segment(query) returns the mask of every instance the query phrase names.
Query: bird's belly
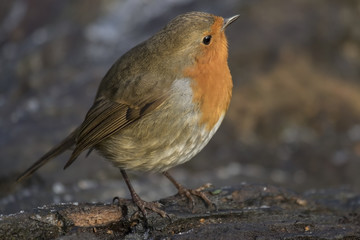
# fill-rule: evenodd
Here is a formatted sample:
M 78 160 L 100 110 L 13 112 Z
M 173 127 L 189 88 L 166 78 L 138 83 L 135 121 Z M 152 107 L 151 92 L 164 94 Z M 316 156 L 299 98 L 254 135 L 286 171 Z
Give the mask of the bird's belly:
M 175 89 L 176 94 L 172 94 L 170 98 L 155 110 L 132 124 L 128 127 L 115 134 L 102 142 L 96 147 L 102 155 L 116 166 L 120 168 L 141 171 L 165 171 L 170 168 L 183 163 L 189 160 L 201 150 L 207 144 L 222 122 L 223 116 L 221 116 L 217 123 L 210 131 L 204 126 L 200 124 L 201 115 L 192 101 L 191 89 L 187 81 L 177 82 L 174 88 L 179 87 L 183 90 Z
M 210 132 L 204 127 L 193 124 L 192 121 L 184 122 L 180 120 L 171 124 L 160 123 L 162 126 L 156 129 L 143 129 L 140 125 L 135 126 L 140 128 L 125 131 L 106 140 L 99 149 L 101 154 L 105 156 L 105 158 L 109 160 L 116 166 L 123 169 L 128 169 L 140 171 L 165 171 L 170 168 L 183 163 L 189 160 L 200 151 L 202 150 L 211 138 L 219 126 L 222 118 Z M 139 135 L 138 131 L 142 131 Z

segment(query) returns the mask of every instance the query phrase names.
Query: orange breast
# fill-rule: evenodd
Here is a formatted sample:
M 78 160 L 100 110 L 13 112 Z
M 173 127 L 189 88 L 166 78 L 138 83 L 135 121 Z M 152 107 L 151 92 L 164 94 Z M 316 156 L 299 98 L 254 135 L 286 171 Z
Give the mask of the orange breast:
M 204 124 L 208 130 L 211 130 L 218 121 L 221 116 L 226 112 L 230 102 L 232 91 L 232 80 L 227 61 L 228 56 L 227 41 L 225 34 L 221 29 L 223 25 L 223 18 L 217 16 L 209 34 L 212 34 L 212 42 L 209 46 L 204 45 L 201 53 L 196 58 L 194 66 L 187 68 L 184 72 L 184 76 L 194 80 L 192 84 L 193 98 L 193 102 L 199 106 L 202 114 L 201 117 L 200 124 Z

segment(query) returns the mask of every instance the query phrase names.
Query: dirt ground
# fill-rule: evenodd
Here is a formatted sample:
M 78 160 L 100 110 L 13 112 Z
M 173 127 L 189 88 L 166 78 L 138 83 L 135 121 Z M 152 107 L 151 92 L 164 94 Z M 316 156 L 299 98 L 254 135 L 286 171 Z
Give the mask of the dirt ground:
M 239 188 L 214 188 L 206 190 L 206 194 L 216 206 L 211 208 L 205 206 L 204 202 L 195 199 L 195 206 L 191 209 L 186 198 L 175 196 L 161 200 L 163 210 L 167 212 L 168 216 L 164 218 L 155 213 L 148 212 L 146 220 L 129 200 L 120 200 L 119 204 L 104 204 L 74 203 L 44 206 L 29 212 L 24 212 L 0 218 L 0 239 L 145 239 L 274 239 L 360 239 L 360 216 L 358 212 L 360 208 L 360 196 L 345 190 L 329 191 L 317 191 L 304 195 L 298 195 L 288 190 L 268 185 L 242 184 Z

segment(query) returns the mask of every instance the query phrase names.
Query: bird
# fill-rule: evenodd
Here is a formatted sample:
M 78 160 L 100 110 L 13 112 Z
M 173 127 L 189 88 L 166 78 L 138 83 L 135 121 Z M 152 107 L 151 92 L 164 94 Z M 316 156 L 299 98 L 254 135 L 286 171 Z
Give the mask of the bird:
M 67 150 L 73 150 L 64 168 L 69 167 L 82 152 L 95 150 L 102 156 L 120 170 L 130 192 L 133 201 L 145 217 L 148 209 L 164 217 L 167 215 L 156 202 L 145 202 L 134 190 L 126 171 L 160 172 L 172 182 L 180 195 L 186 196 L 193 205 L 193 196 L 201 197 L 209 206 L 211 202 L 203 191 L 186 188 L 175 180 L 167 171 L 171 168 L 188 161 L 205 147 L 219 127 L 229 106 L 232 94 L 233 83 L 228 64 L 228 43 L 224 30 L 240 16 L 226 18 L 203 12 L 188 12 L 175 17 L 157 33 L 128 51 L 113 64 L 101 81 L 93 103 L 80 126 L 73 131 L 62 141 L 51 149 L 17 178 L 18 182 L 24 180 L 49 161 Z

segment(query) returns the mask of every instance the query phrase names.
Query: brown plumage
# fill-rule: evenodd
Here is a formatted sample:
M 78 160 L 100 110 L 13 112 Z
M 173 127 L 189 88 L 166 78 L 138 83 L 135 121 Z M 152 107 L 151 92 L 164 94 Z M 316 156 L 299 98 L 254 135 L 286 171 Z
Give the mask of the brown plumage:
M 145 208 L 149 208 L 164 216 L 164 212 L 151 203 L 147 203 L 141 200 L 132 188 L 124 170 L 155 171 L 163 172 L 174 183 L 181 193 L 192 199 L 191 194 L 199 195 L 208 203 L 210 203 L 203 193 L 185 189 L 173 179 L 166 171 L 170 168 L 189 160 L 205 146 L 219 126 L 228 107 L 231 98 L 232 82 L 227 62 L 228 52 L 224 29 L 232 22 L 238 18 L 238 16 L 225 20 L 220 17 L 205 13 L 191 12 L 179 16 L 174 19 L 154 36 L 130 50 L 114 63 L 101 82 L 93 105 L 88 112 L 82 124 L 62 142 L 51 150 L 35 163 L 19 177 L 18 181 L 26 178 L 51 159 L 68 149 L 74 147 L 72 154 L 65 167 L 70 166 L 83 151 L 94 149 L 120 169 L 129 188 L 134 201 L 145 215 Z

